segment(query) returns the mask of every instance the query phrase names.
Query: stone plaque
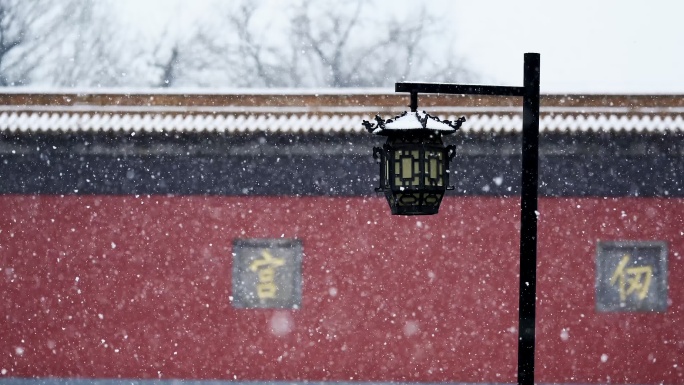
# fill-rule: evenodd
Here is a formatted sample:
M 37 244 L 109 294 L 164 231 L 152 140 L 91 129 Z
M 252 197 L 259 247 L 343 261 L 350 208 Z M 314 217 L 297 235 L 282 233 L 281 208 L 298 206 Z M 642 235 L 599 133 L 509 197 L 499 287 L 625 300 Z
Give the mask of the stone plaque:
M 619 241 L 615 242 L 598 242 L 596 260 L 596 307 L 599 312 L 664 312 L 667 307 L 667 246 L 665 242 L 649 241 L 642 242 L 632 241 Z
M 234 243 L 233 257 L 232 300 L 234 306 L 240 308 L 299 308 L 301 304 L 301 283 L 302 245 L 300 240 L 294 239 L 236 239 Z

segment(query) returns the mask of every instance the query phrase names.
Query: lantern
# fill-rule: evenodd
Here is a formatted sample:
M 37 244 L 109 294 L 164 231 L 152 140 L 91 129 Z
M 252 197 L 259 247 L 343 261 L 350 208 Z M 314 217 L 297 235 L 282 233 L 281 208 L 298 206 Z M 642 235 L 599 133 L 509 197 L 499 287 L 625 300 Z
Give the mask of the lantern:
M 382 148 L 374 147 L 373 157 L 380 162 L 380 184 L 376 191 L 383 192 L 390 206 L 392 215 L 429 215 L 438 213 L 439 207 L 446 190 L 454 188 L 449 186 L 449 164 L 455 154 L 455 145 L 444 146 L 441 136 L 450 134 L 459 129 L 466 118 L 462 117 L 455 121 L 441 120 L 424 112 L 405 112 L 393 119 L 384 120 L 376 116 L 376 125 L 364 120 L 363 124 L 371 134 L 387 136 L 387 141 Z

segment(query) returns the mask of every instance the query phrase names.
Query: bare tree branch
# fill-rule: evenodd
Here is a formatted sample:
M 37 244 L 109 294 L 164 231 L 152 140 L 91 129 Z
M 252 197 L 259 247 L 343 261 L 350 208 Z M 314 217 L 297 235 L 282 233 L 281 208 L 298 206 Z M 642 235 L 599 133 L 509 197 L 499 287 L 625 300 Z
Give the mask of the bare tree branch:
M 187 86 L 274 87 L 329 87 L 388 86 L 396 81 L 410 78 L 414 80 L 453 81 L 471 80 L 475 76 L 459 55 L 451 55 L 454 46 L 448 45 L 445 51 L 431 51 L 427 44 L 437 38 L 444 39 L 444 29 L 438 18 L 421 5 L 409 16 L 377 16 L 372 1 L 328 2 L 293 0 L 278 17 L 256 0 L 240 0 L 229 3 L 217 1 L 210 18 L 201 20 L 199 25 L 180 28 L 172 22 L 155 42 L 127 35 L 111 12 L 115 0 L 64 0 L 57 2 L 46 0 L 0 0 L 0 85 L 23 84 L 33 81 L 58 86 L 112 86 L 127 85 L 169 87 Z M 286 23 L 273 27 L 273 20 Z
M 25 83 L 27 75 L 38 63 L 40 55 L 35 52 L 41 30 L 40 25 L 42 20 L 51 16 L 51 8 L 49 2 L 40 0 L 32 1 L 10 0 L 0 0 L 0 86 L 16 85 Z M 52 23 L 41 23 L 49 26 Z M 46 30 L 43 26 L 42 31 Z
M 358 0 L 344 8 L 328 7 L 322 10 L 316 10 L 313 2 L 307 0 L 302 2 L 292 20 L 293 44 L 298 44 L 304 53 L 314 85 L 336 87 L 365 86 L 387 86 L 397 80 L 405 79 L 411 76 L 430 74 L 438 70 L 446 71 L 447 67 L 437 69 L 438 63 L 433 59 L 435 52 L 429 52 L 424 47 L 426 41 L 443 33 L 435 16 L 429 14 L 423 5 L 408 19 L 384 18 L 370 17 L 371 13 L 364 11 L 370 2 Z M 458 73 L 462 74 L 463 63 L 450 61 L 449 65 L 458 65 Z M 365 33 L 372 30 L 372 34 Z

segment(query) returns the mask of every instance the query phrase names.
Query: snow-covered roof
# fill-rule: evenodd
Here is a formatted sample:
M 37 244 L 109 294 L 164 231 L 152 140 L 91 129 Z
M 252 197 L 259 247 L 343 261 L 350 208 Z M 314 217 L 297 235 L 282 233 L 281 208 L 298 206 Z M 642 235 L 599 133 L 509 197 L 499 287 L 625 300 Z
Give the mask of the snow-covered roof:
M 147 114 L 73 113 L 33 113 L 1 112 L 0 117 L 0 130 L 13 132 L 18 131 L 68 132 L 89 131 L 138 132 L 193 131 L 226 132 L 231 133 L 254 132 L 327 132 L 360 133 L 365 132 L 361 121 L 370 118 L 366 115 L 302 114 L 196 114 L 189 115 Z M 684 132 L 684 117 L 680 115 L 663 117 L 646 115 L 640 116 L 583 114 L 579 115 L 546 114 L 541 116 L 540 127 L 541 132 L 598 132 L 602 131 L 635 132 Z M 519 115 L 472 114 L 470 115 L 442 115 L 440 119 L 455 120 L 463 116 L 467 118 L 460 131 L 465 132 L 520 132 L 523 118 Z
M 457 128 L 445 122 L 443 122 L 423 111 L 418 111 L 414 112 L 406 112 L 393 120 L 386 123 L 382 129 L 377 129 L 373 133 L 378 133 L 383 130 L 415 130 L 422 129 L 433 130 L 448 133 L 455 132 Z
M 383 92 L 350 92 L 270 94 L 263 93 L 197 94 L 144 93 L 138 94 L 66 94 L 52 93 L 32 94 L 17 92 L 0 94 L 0 130 L 14 132 L 32 131 L 59 132 L 92 131 L 130 132 L 169 132 L 182 131 L 239 133 L 244 132 L 321 132 L 364 133 L 363 120 L 371 120 L 377 114 L 384 118 L 391 118 L 406 109 L 407 95 L 391 93 Z M 617 131 L 622 132 L 684 132 L 684 97 L 676 95 L 649 96 L 629 95 L 543 95 L 541 103 L 540 131 L 547 132 Z M 519 99 L 485 97 L 459 97 L 443 96 L 421 96 L 419 108 L 443 120 L 455 121 L 461 117 L 467 118 L 460 130 L 464 132 L 520 132 L 522 124 L 522 110 Z M 401 128 L 405 122 L 400 119 L 391 123 Z

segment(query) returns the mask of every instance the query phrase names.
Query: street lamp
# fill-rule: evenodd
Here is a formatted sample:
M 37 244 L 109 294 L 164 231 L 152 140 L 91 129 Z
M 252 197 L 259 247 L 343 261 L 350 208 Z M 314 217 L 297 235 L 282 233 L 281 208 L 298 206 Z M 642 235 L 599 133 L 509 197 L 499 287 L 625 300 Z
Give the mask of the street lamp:
M 380 187 L 375 190 L 384 192 L 390 205 L 392 214 L 407 215 L 436 214 L 448 183 L 448 165 L 455 152 L 452 146 L 444 147 L 440 136 L 455 132 L 465 119 L 461 118 L 455 122 L 441 121 L 424 113 L 416 112 L 419 93 L 483 95 L 523 97 L 523 104 L 520 256 L 518 354 L 518 385 L 534 385 L 535 328 L 537 222 L 538 170 L 540 54 L 527 52 L 524 56 L 524 74 L 523 87 L 448 84 L 440 83 L 396 83 L 395 92 L 409 92 L 411 112 L 395 119 L 385 121 L 376 116 L 376 125 L 364 121 L 364 125 L 371 133 L 389 136 L 387 142 L 382 149 L 374 148 L 374 156 L 380 160 Z
M 363 124 L 370 133 L 387 136 L 387 141 L 382 148 L 375 147 L 373 155 L 380 163 L 380 184 L 375 192 L 384 192 L 393 215 L 424 215 L 437 214 L 442 198 L 447 189 L 454 189 L 449 185 L 449 164 L 455 154 L 455 146 L 444 146 L 441 137 L 455 132 L 466 119 L 461 118 L 453 122 L 447 120 L 443 121 L 424 112 L 417 112 L 413 104 L 410 112 L 386 121 L 376 115 L 376 125 L 364 120 Z

